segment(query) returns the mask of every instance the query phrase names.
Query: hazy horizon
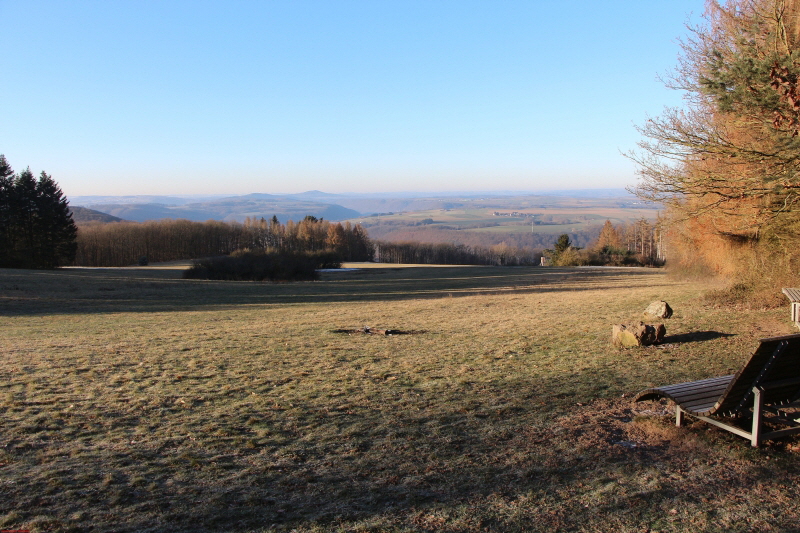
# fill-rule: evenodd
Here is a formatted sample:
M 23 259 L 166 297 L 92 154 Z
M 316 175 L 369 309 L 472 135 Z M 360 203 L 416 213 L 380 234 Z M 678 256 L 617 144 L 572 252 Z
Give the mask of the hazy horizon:
M 429 198 L 470 197 L 485 195 L 491 197 L 561 196 L 570 197 L 601 197 L 634 196 L 624 188 L 577 188 L 573 189 L 545 189 L 512 191 L 496 190 L 414 191 L 378 191 L 369 193 L 355 192 L 330 193 L 326 191 L 312 190 L 284 193 L 254 192 L 242 194 L 131 194 L 118 195 L 106 194 L 68 195 L 71 203 L 73 199 L 126 198 L 134 199 L 139 198 L 216 199 L 264 195 L 264 196 L 287 197 L 310 196 L 319 198 L 327 196 L 334 200 L 338 197 L 343 198 Z

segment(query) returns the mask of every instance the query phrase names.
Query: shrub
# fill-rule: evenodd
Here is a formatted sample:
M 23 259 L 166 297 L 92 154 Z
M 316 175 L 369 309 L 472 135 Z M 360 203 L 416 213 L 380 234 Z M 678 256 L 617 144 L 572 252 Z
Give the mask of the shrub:
M 584 266 L 589 264 L 589 260 L 588 253 L 584 250 L 578 249 L 570 246 L 565 249 L 556 255 L 556 256 L 553 260 L 553 266 Z
M 318 279 L 317 268 L 340 268 L 341 262 L 334 252 L 283 253 L 277 252 L 251 251 L 246 249 L 234 251 L 231 255 L 203 259 L 194 261 L 192 267 L 185 271 L 183 277 L 187 279 L 201 279 L 247 281 L 308 281 Z

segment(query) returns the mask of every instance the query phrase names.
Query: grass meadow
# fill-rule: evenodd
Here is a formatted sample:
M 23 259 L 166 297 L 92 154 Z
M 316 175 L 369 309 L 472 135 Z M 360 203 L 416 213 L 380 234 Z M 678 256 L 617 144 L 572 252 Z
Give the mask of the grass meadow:
M 67 269 L 55 271 L 0 270 L 0 529 L 43 531 L 294 531 L 298 532 L 525 531 L 796 531 L 800 513 L 800 440 L 786 439 L 752 450 L 747 441 L 697 422 L 675 429 L 668 403 L 633 404 L 630 397 L 642 388 L 734 372 L 762 337 L 791 333 L 788 308 L 749 311 L 707 306 L 700 297 L 708 284 L 672 281 L 661 270 L 468 267 L 383 267 L 323 274 L 321 281 L 289 284 L 182 280 L 180 269 Z M 664 346 L 622 350 L 610 346 L 611 324 L 642 319 L 647 303 L 665 298 L 675 310 Z M 392 336 L 338 333 L 366 326 L 408 332 Z

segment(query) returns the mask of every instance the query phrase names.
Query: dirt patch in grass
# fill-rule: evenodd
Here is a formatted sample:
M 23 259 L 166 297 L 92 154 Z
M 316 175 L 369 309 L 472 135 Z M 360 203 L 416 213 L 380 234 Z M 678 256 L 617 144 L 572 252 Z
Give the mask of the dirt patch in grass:
M 654 271 L 632 270 L 603 273 L 472 268 L 388 271 L 293 286 L 183 281 L 168 270 L 34 272 L 0 271 L 0 313 L 5 314 L 0 365 L 0 527 L 9 529 L 127 531 L 731 531 L 792 530 L 797 522 L 799 441 L 790 439 L 752 450 L 746 441 L 698 422 L 676 429 L 667 403 L 631 403 L 632 394 L 647 387 L 732 373 L 762 338 L 791 331 L 787 309 L 732 314 L 698 302 L 699 284 L 671 282 Z M 676 313 L 667 323 L 667 345 L 621 351 L 610 346 L 610 324 L 637 321 L 648 302 L 666 298 Z M 405 331 L 426 331 L 425 335 L 344 335 L 331 332 L 330 324 L 400 324 Z
M 381 335 L 385 336 L 400 335 L 417 335 L 427 333 L 427 330 L 405 330 L 389 328 L 377 328 L 366 326 L 359 328 L 348 328 L 331 330 L 331 333 L 345 334 L 350 335 Z

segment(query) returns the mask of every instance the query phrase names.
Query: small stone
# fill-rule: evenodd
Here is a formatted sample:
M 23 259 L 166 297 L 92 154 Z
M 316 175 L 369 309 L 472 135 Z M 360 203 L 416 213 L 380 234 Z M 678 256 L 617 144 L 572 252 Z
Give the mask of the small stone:
M 651 316 L 659 318 L 669 318 L 673 315 L 673 311 L 667 302 L 663 301 L 654 301 L 646 308 L 645 313 Z

